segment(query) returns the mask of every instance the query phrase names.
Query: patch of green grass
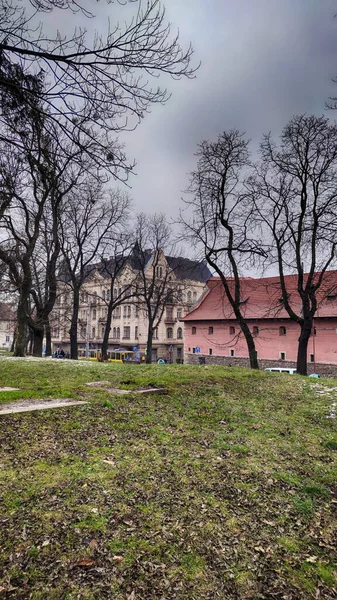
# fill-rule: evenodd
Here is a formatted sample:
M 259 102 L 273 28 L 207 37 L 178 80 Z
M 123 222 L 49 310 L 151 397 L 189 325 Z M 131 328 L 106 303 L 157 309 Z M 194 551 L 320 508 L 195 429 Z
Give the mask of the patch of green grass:
M 139 600 L 177 597 L 181 600 L 210 600 L 216 592 L 220 598 L 256 598 L 262 586 L 275 596 L 281 588 L 284 597 L 313 598 L 318 586 L 322 598 L 330 598 L 335 579 L 333 548 L 335 529 L 332 498 L 336 469 L 333 424 L 325 419 L 332 399 L 315 395 L 305 379 L 298 377 L 271 377 L 264 373 L 237 368 L 211 367 L 202 368 L 183 365 L 121 365 L 51 361 L 8 361 L 1 362 L 0 384 L 22 387 L 17 397 L 73 397 L 89 401 L 86 406 L 4 416 L 0 430 L 0 499 L 4 524 L 0 529 L 0 589 L 17 597 L 96 600 L 124 600 L 132 594 Z M 108 391 L 85 386 L 88 381 L 111 381 L 111 387 L 165 387 L 166 395 L 142 396 L 118 396 Z M 313 555 L 314 563 L 306 562 Z
M 324 447 L 330 450 L 337 450 L 337 439 L 329 439 L 324 443 Z

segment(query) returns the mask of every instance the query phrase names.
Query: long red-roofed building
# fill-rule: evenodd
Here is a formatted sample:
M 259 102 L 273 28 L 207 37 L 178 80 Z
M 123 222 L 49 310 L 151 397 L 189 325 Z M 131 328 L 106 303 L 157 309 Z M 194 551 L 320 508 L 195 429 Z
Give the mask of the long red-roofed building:
M 282 303 L 279 277 L 252 278 L 246 277 L 241 279 L 241 309 L 254 336 L 259 360 L 274 361 L 276 365 L 286 362 L 295 362 L 297 357 L 298 339 L 300 332 L 300 326 L 290 319 Z M 183 318 L 185 325 L 185 362 L 192 362 L 192 355 L 197 354 L 205 356 L 249 359 L 247 345 L 225 293 L 219 277 L 213 277 L 206 282 L 208 288 L 199 302 Z M 308 362 L 337 365 L 337 271 L 325 272 L 322 285 L 317 293 L 318 307 L 314 321 L 314 326 L 308 347 Z M 301 304 L 297 289 L 297 275 L 287 275 L 286 284 L 290 303 L 298 315 L 301 310 Z

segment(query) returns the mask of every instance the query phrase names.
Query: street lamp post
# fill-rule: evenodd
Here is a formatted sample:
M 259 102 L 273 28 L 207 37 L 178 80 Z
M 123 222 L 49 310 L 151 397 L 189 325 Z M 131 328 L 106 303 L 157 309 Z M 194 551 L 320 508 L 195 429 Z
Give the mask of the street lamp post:
M 89 341 L 90 337 L 91 321 L 91 312 L 90 299 L 90 295 L 88 295 L 87 317 L 86 334 L 86 356 L 87 360 L 89 357 Z

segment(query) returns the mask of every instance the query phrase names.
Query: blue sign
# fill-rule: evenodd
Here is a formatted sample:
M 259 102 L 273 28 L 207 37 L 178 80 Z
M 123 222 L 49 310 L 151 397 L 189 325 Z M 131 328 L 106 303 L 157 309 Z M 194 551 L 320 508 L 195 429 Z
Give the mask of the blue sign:
M 195 349 L 195 353 L 200 353 L 200 347 L 196 347 Z

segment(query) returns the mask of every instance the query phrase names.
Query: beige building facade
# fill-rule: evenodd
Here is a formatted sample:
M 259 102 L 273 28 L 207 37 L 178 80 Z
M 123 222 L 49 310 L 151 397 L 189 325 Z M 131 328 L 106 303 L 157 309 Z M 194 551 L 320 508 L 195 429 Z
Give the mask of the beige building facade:
M 163 359 L 168 362 L 183 362 L 184 350 L 184 325 L 181 318 L 202 296 L 206 288 L 206 282 L 211 274 L 204 263 L 182 258 L 162 256 L 155 266 L 155 275 L 158 280 L 167 276 L 167 286 L 171 292 L 160 307 L 161 318 L 154 332 L 152 355 L 153 361 Z M 145 304 L 135 292 L 139 283 L 139 274 L 132 264 L 127 263 L 114 282 L 113 294 L 116 300 L 123 298 L 122 302 L 113 310 L 108 350 L 124 349 L 133 351 L 143 356 L 147 353 L 148 318 Z M 101 267 L 100 262 L 92 271 L 81 288 L 78 327 L 78 342 L 79 356 L 84 356 L 90 350 L 101 350 L 106 323 L 111 290 L 111 278 Z M 51 320 L 53 350 L 61 346 L 67 353 L 70 348 L 69 330 L 71 315 L 71 291 L 66 282 L 60 282 L 58 299 Z M 149 259 L 148 278 L 152 277 L 151 263 Z

